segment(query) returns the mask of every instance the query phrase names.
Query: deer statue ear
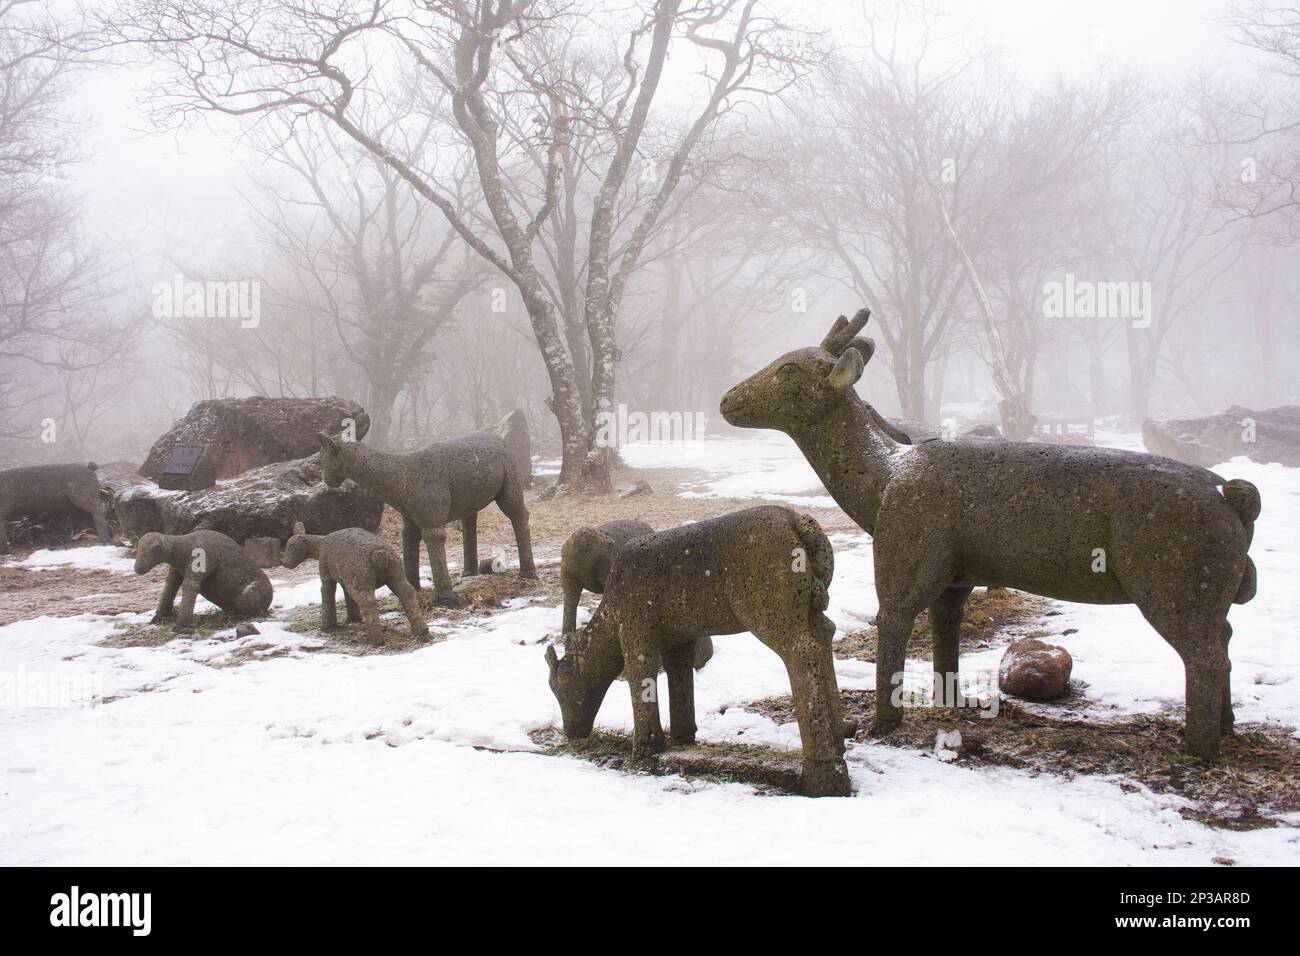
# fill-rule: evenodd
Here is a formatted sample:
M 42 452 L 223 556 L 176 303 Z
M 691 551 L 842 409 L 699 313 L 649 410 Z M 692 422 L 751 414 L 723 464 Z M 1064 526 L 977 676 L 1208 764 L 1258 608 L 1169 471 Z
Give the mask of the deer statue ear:
M 336 447 L 334 440 L 329 434 L 321 430 L 318 434 L 318 437 L 322 450 L 330 450 Z
M 300 521 L 293 524 L 293 535 L 305 535 L 306 533 L 305 524 Z
M 834 389 L 841 390 L 853 386 L 861 376 L 865 367 L 865 362 L 862 356 L 855 347 L 849 347 L 843 353 L 827 376 L 827 382 Z
M 873 338 L 862 336 L 858 336 L 851 341 L 850 346 L 858 351 L 862 357 L 864 365 L 870 362 L 874 354 L 876 348 L 876 344 Z

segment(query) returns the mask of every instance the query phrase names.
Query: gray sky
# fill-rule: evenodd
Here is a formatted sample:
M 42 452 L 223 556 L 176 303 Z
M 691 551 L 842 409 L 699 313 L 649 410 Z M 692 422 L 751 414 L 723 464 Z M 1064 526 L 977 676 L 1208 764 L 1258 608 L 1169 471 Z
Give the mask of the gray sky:
M 213 265 L 238 254 L 251 237 L 251 222 L 236 189 L 247 180 L 242 163 L 251 160 L 234 142 L 233 127 L 220 121 L 180 134 L 155 134 L 137 102 L 139 72 L 118 69 L 87 74 L 72 107 L 84 121 L 84 147 L 92 158 L 74 171 L 74 184 L 82 194 L 93 229 L 130 251 L 145 286 L 174 270 L 159 258 L 164 253 Z M 1005 52 L 1030 82 L 1048 80 L 1057 72 L 1080 77 L 1112 65 L 1136 68 L 1150 75 L 1174 77 L 1201 63 L 1230 68 L 1245 57 L 1240 48 L 1231 43 L 1216 20 L 1229 6 L 1227 0 L 965 0 L 956 6 L 969 23 L 972 42 L 984 41 Z M 796 12 L 807 22 L 829 30 L 839 43 L 852 46 L 863 6 L 855 0 L 772 0 L 772 7 Z

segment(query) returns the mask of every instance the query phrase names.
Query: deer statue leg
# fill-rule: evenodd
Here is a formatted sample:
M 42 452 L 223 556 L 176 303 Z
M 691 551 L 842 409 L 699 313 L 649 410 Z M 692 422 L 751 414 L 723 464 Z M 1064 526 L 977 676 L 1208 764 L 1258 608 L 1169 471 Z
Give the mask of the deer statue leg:
M 354 599 L 360 610 L 360 617 L 364 624 L 367 644 L 374 646 L 380 646 L 384 644 L 384 638 L 378 612 L 377 603 L 374 592 L 363 589 L 356 594 Z
M 185 630 L 194 626 L 194 617 L 196 601 L 201 587 L 201 579 L 191 576 L 185 576 L 182 581 L 181 588 L 181 602 L 173 630 Z
M 695 711 L 693 678 L 694 674 L 695 641 L 688 641 L 663 650 L 663 663 L 668 687 L 669 703 L 670 735 L 676 744 L 694 744 L 697 729 Z
M 344 598 L 347 621 L 350 624 L 362 623 L 363 619 L 360 609 L 357 602 L 344 586 Z
M 327 630 L 337 627 L 336 588 L 336 581 L 326 573 L 320 573 L 321 585 L 321 615 L 322 629 Z
M 634 721 L 633 746 L 633 760 L 642 760 L 664 751 L 665 745 L 658 702 L 658 676 L 661 666 L 661 656 L 657 636 L 643 625 L 625 622 L 620 627 L 620 639 L 624 660 L 624 674 L 630 691 Z
M 1159 582 L 1136 575 L 1126 583 L 1126 589 L 1148 622 L 1180 656 L 1185 669 L 1185 751 L 1207 762 L 1217 761 L 1225 722 L 1231 720 L 1228 643 L 1231 630 L 1226 619 L 1232 592 L 1215 596 L 1211 592 L 1202 600 L 1190 599 L 1179 582 Z M 1223 712 L 1226 703 L 1228 710 L 1226 718 Z
M 496 499 L 498 506 L 511 522 L 516 541 L 519 558 L 520 576 L 525 577 L 535 577 L 536 573 L 531 543 L 528 511 L 525 505 L 523 488 L 515 477 L 507 476 L 502 488 Z
M 405 578 L 395 561 L 384 582 L 396 596 L 407 618 L 413 637 L 419 640 L 427 640 L 429 636 L 427 623 L 420 609 L 416 592 Z
M 183 580 L 183 574 L 179 571 L 169 567 L 160 600 L 153 618 L 150 623 L 157 623 L 175 616 L 174 603 Z
M 1232 703 L 1231 686 L 1231 659 L 1229 653 L 1229 644 L 1233 632 L 1231 625 L 1225 618 L 1220 625 L 1225 658 L 1227 659 L 1227 672 L 1223 681 L 1222 702 L 1220 712 L 1220 729 L 1222 735 L 1226 736 L 1234 734 L 1235 716 Z
M 851 785 L 844 757 L 844 740 L 841 705 L 835 676 L 831 640 L 834 632 L 828 630 L 822 638 L 817 636 L 802 622 L 793 630 L 786 629 L 781 633 L 755 633 L 781 656 L 789 676 L 803 751 L 801 790 L 806 796 L 846 796 L 851 794 Z
M 878 637 L 876 660 L 876 691 L 875 714 L 871 733 L 878 735 L 887 733 L 898 727 L 902 719 L 901 707 L 894 700 L 895 689 L 901 686 L 905 669 L 907 647 L 916 613 L 881 606 L 876 618 Z
M 97 493 L 87 502 L 77 504 L 83 510 L 88 512 L 94 524 L 98 540 L 103 544 L 112 544 L 112 537 L 103 504 Z
M 954 577 L 954 554 L 948 544 L 949 529 L 934 515 L 909 515 L 907 519 L 877 525 L 873 544 L 876 587 L 879 606 L 877 617 L 878 645 L 876 659 L 876 700 L 872 734 L 887 734 L 902 722 L 902 710 L 895 698 L 896 690 L 902 686 L 908 643 L 916 616 L 924 609 L 938 601 Z
M 958 702 L 947 693 L 949 688 L 956 690 L 959 661 L 960 628 L 966 601 L 972 591 L 971 586 L 948 587 L 929 607 L 928 612 L 933 644 L 934 700 L 935 706 L 956 706 Z
M 562 633 L 566 635 L 577 631 L 576 616 L 583 589 L 581 582 L 572 576 L 563 576 L 561 581 L 564 601 L 563 608 Z
M 474 512 L 464 517 L 461 521 L 463 552 L 462 578 L 478 574 L 477 521 L 478 513 Z
M 1228 658 L 1222 642 L 1217 635 L 1206 633 L 1204 638 L 1189 643 L 1179 650 L 1184 662 L 1186 680 L 1185 703 L 1185 748 L 1190 754 L 1208 762 L 1218 761 L 1221 739 L 1221 711 L 1229 674 Z
M 72 505 L 90 516 L 94 524 L 99 541 L 104 544 L 109 544 L 112 540 L 103 505 L 97 487 L 88 492 L 77 491 L 69 495 L 69 500 Z
M 1229 664 L 1223 632 L 1226 610 L 1206 611 L 1197 607 L 1180 607 L 1161 600 L 1154 604 L 1138 604 L 1148 621 L 1179 655 L 1185 667 L 1185 751 L 1209 763 L 1218 760 L 1222 730 L 1222 709 L 1229 681 Z
M 424 530 L 424 541 L 429 554 L 430 563 L 433 576 L 436 603 L 450 607 L 465 606 L 466 600 L 454 592 L 446 561 L 446 531 L 442 524 Z
M 420 586 L 419 567 L 419 550 L 421 539 L 420 527 L 413 521 L 404 517 L 402 530 L 403 562 L 406 579 L 412 587 L 418 590 Z

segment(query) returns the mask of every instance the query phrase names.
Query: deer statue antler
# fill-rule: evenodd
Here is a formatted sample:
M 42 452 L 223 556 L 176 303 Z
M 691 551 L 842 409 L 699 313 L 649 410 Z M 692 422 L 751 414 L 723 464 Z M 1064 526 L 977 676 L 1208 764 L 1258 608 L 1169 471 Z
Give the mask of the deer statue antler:
M 870 309 L 865 307 L 857 312 L 851 320 L 842 315 L 838 317 L 821 343 L 821 347 L 837 357 L 841 355 L 851 346 L 857 348 L 865 361 L 869 361 L 875 347 L 874 341 L 865 337 L 858 337 L 858 333 L 865 327 L 870 316 Z

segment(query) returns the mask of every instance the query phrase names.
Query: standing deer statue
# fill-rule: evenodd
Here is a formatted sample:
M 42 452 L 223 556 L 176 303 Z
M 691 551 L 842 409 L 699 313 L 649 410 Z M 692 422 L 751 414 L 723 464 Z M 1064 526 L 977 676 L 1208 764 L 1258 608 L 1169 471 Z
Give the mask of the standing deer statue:
M 403 563 L 408 582 L 419 590 L 419 550 L 422 539 L 428 551 L 437 604 L 460 606 L 467 602 L 454 592 L 446 561 L 446 524 L 456 519 L 461 522 L 463 545 L 463 576 L 474 575 L 479 567 L 477 552 L 477 514 L 494 501 L 511 522 L 519 554 L 521 577 L 536 576 L 520 461 L 498 434 L 479 431 L 408 454 L 386 454 L 361 443 L 320 432 L 322 479 L 327 486 L 337 487 L 348 478 L 395 509 L 403 518 Z
M 1158 456 L 1103 448 L 991 441 L 929 441 L 914 445 L 856 394 L 854 387 L 874 351 L 874 341 L 858 336 L 871 314 L 862 308 L 851 321 L 839 316 L 820 346 L 789 352 L 726 392 L 719 411 L 732 426 L 776 429 L 792 437 L 840 507 L 873 537 L 879 632 L 874 733 L 889 733 L 903 717 L 891 690 L 902 681 L 907 643 L 915 617 L 928 607 L 934 646 L 935 689 L 956 686 L 960 626 L 966 600 L 974 586 L 1003 586 L 1062 600 L 1098 604 L 1133 603 L 1182 659 L 1186 678 L 1185 749 L 1204 760 L 1218 759 L 1221 735 L 1232 731 L 1228 609 L 1255 596 L 1256 572 L 1247 552 L 1261 504 L 1256 486 Z

